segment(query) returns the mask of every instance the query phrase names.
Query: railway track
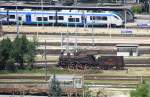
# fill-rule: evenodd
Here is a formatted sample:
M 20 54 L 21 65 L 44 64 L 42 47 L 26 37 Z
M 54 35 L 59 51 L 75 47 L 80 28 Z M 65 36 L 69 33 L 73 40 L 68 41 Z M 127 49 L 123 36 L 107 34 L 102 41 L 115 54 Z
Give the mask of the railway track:
M 108 75 L 93 75 L 95 74 L 89 75 L 85 74 L 84 76 L 84 80 L 99 80 L 97 81 L 102 80 L 117 80 L 122 81 L 120 80 L 126 81 L 124 80 L 129 81 L 134 81 L 141 80 L 141 77 L 144 79 L 145 78 L 146 79 L 150 78 L 150 76 L 132 76 L 133 75 L 127 76 L 123 76 L 119 75 L 121 76 L 115 75 L 112 76 Z M 30 78 L 31 82 L 33 80 L 43 80 L 45 83 L 45 76 L 43 75 L 16 75 L 18 76 L 14 75 L 10 75 L 4 76 L 6 75 L 0 75 L 0 80 L 1 78 L 0 82 L 1 81 L 4 79 L 13 79 L 11 80 L 7 80 L 6 82 L 13 82 L 11 81 L 13 80 L 17 80 L 20 79 L 25 80 L 29 80 Z M 49 78 L 52 76 L 50 75 L 46 76 Z
M 106 43 L 100 42 L 102 43 L 95 43 L 94 49 L 92 46 L 90 49 L 85 50 L 85 52 L 89 52 L 102 55 L 105 54 L 107 54 L 116 55 L 117 51 L 116 48 L 116 44 L 118 43 L 112 43 L 114 42 L 110 43 Z M 48 41 L 45 45 L 45 42 L 43 42 L 39 41 L 40 48 L 37 49 L 37 54 L 43 54 L 44 50 L 44 45 L 48 46 L 49 47 L 46 51 L 48 55 L 54 55 L 59 56 L 61 49 L 60 50 L 61 46 L 60 48 L 61 43 L 59 42 L 54 42 Z M 136 58 L 138 59 L 127 60 L 125 59 L 126 68 L 127 67 L 149 67 L 150 61 L 148 59 L 144 59 Z M 150 43 L 148 42 L 146 43 L 138 43 L 141 48 L 139 49 L 139 53 L 140 55 L 144 54 L 148 54 L 150 49 L 149 50 Z M 84 43 L 80 42 L 79 44 L 78 42 L 78 45 L 81 49 L 82 47 L 85 48 L 89 48 L 90 45 L 91 47 L 91 43 Z M 44 63 L 44 61 L 36 61 L 35 64 L 35 66 L 40 67 L 42 67 Z M 57 38 L 61 36 L 56 35 L 41 35 L 40 37 L 44 36 L 48 37 L 49 36 L 50 39 L 55 37 L 54 36 L 58 37 Z M 53 61 L 47 61 L 48 65 L 51 66 L 54 64 L 56 64 L 56 59 L 53 63 Z M 90 36 L 79 36 L 79 37 L 83 38 L 87 38 Z M 138 41 L 145 39 L 145 37 L 139 37 L 140 40 Z M 129 37 L 125 37 L 124 41 L 125 40 L 127 40 L 131 38 Z M 139 38 L 137 37 L 132 37 L 134 38 L 130 40 L 134 40 L 133 39 L 135 40 Z M 73 48 L 74 43 L 70 43 L 70 47 L 72 46 Z M 122 39 L 119 37 L 113 37 L 114 40 L 119 38 Z M 15 36 L 14 34 L 9 34 L 10 36 L 13 35 L 12 37 L 16 37 Z M 53 46 L 57 48 L 54 49 L 50 48 Z M 101 37 L 102 38 L 101 36 L 96 36 L 97 38 Z M 72 37 L 74 36 L 69 36 Z M 104 37 L 107 38 L 109 37 Z M 107 48 L 109 49 L 106 49 Z M 111 48 L 113 49 L 110 49 Z
M 0 93 L 10 93 L 14 92 L 25 91 L 24 93 L 32 94 L 37 93 L 47 93 L 47 87 L 49 82 L 44 80 L 45 76 L 31 76 L 27 75 L 29 76 L 0 76 Z M 136 88 L 138 84 L 139 84 L 141 80 L 141 76 L 112 76 L 88 75 L 84 75 L 84 81 L 85 85 L 91 88 L 94 87 L 112 88 Z M 150 78 L 150 76 L 142 76 L 143 80 L 145 78 Z M 37 90 L 42 90 L 40 91 L 35 91 Z M 51 75 L 47 76 L 49 78 L 50 76 Z M 9 80 L 10 79 L 12 80 Z M 34 81 L 35 80 L 37 81 Z
M 97 48 L 96 50 L 94 49 L 88 50 L 90 49 L 83 49 L 82 51 L 82 47 L 79 47 L 79 51 L 80 49 L 82 53 L 86 53 L 100 55 L 108 54 L 112 55 L 116 55 L 117 53 L 117 49 L 116 48 L 114 49 L 101 49 L 100 47 L 99 51 Z M 47 50 L 41 49 L 37 49 L 37 54 L 43 54 L 45 50 L 47 53 L 47 55 L 55 55 L 59 56 L 61 51 L 61 49 L 45 49 Z M 149 50 L 150 52 L 150 49 L 139 49 L 139 55 L 141 55 L 141 56 L 145 54 L 149 55 L 150 54 Z M 71 50 L 73 50 L 72 48 Z
M 125 70 L 126 68 L 139 67 L 150 67 L 150 63 L 146 63 L 148 64 L 125 64 Z M 45 62 L 44 61 L 42 62 L 35 62 L 34 65 L 35 68 L 45 68 Z M 47 62 L 47 66 L 49 67 L 53 67 L 58 64 L 57 63 L 57 62 Z
M 59 35 L 60 37 L 61 33 L 57 33 L 53 32 L 55 33 L 45 32 L 37 32 L 39 33 L 35 32 L 19 32 L 19 34 L 24 35 L 24 34 L 29 35 Z M 127 35 L 123 34 L 119 33 L 120 34 L 111 34 L 112 37 L 132 37 L 130 36 L 135 37 L 150 37 L 150 35 L 146 34 L 147 35 L 142 34 L 144 35 L 140 34 L 125 34 Z M 95 36 L 109 36 L 110 38 L 110 33 L 94 33 Z M 89 33 L 77 33 L 77 35 L 84 36 L 90 36 L 93 34 Z M 3 35 L 7 35 L 12 34 L 16 35 L 16 32 L 3 32 Z M 65 35 L 66 33 L 67 32 L 62 32 L 62 35 Z M 75 33 L 71 33 L 68 35 L 75 35 Z
M 150 78 L 150 76 L 131 76 L 133 75 L 127 76 L 121 76 L 113 75 L 115 76 L 105 75 L 107 76 L 101 75 L 92 75 L 94 74 L 90 75 L 85 74 L 84 76 L 84 80 L 135 80 L 133 81 L 139 80 L 142 78 L 140 77 L 146 78 Z M 0 75 L 0 79 L 2 80 L 3 79 L 13 79 L 11 80 L 19 79 L 27 79 L 28 80 L 29 79 L 34 80 L 32 79 L 37 80 L 43 80 L 44 81 L 45 80 L 45 76 L 43 75 L 16 75 L 18 76 L 14 75 L 10 75 L 4 76 L 6 75 Z M 52 76 L 50 75 L 46 76 L 49 78 Z M 9 81 L 10 81 L 10 80 L 6 80 Z

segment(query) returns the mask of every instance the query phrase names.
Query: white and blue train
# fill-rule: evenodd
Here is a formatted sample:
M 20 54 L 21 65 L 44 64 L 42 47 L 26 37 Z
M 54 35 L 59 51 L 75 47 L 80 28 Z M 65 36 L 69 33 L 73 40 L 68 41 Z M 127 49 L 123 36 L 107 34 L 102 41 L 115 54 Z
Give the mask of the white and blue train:
M 72 25 L 83 25 L 81 26 L 88 25 L 98 25 L 96 26 L 103 25 L 108 25 L 118 26 L 122 26 L 124 25 L 124 21 L 123 20 L 119 15 L 112 12 L 98 12 L 75 10 L 64 10 L 58 11 L 54 10 L 49 11 L 45 11 L 26 9 L 15 11 L 17 10 L 6 10 L 2 8 L 0 10 L 0 15 L 4 15 L 8 16 L 4 18 L 2 20 L 3 23 L 16 23 L 18 21 L 22 24 L 55 24 Z

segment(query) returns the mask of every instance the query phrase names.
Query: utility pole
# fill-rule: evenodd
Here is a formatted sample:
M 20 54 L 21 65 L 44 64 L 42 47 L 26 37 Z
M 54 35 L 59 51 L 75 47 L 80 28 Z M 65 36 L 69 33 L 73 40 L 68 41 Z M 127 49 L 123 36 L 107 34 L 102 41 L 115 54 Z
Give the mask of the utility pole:
M 94 39 L 94 25 L 95 19 L 94 21 L 94 16 L 92 16 L 92 46 L 94 47 L 95 44 Z
M 85 11 L 83 11 L 83 17 L 82 17 L 84 24 L 84 30 L 86 30 L 86 20 Z
M 77 3 L 77 0 L 74 0 L 74 4 L 76 7 Z
M 75 49 L 76 53 L 78 48 L 77 47 L 77 21 L 75 17 Z
M 63 51 L 63 43 L 64 39 L 63 34 L 61 31 L 61 54 Z
M 39 22 L 37 20 L 37 40 L 38 38 L 38 34 L 39 30 L 38 32 L 39 29 L 38 28 Z M 37 14 L 37 11 L 36 12 Z
M 67 34 L 66 32 L 67 36 L 67 41 L 66 50 L 68 54 L 69 52 L 69 36 L 68 25 L 68 21 L 67 24 Z
M 124 0 L 124 7 L 125 7 L 124 12 L 124 21 L 125 29 L 126 29 L 127 17 L 127 11 L 126 6 L 125 8 L 126 0 Z
M 18 6 L 17 2 L 18 4 L 17 0 L 16 1 L 16 28 L 17 36 L 19 36 L 19 28 L 18 15 Z
M 150 14 L 150 0 L 149 1 L 149 16 Z
M 123 3 L 125 7 L 126 1 L 127 0 L 123 0 Z
M 74 46 L 75 48 L 75 52 L 77 52 L 77 48 L 78 50 L 77 45 L 77 18 L 74 19 L 75 23 L 75 42 Z M 74 0 L 75 6 L 77 6 L 77 0 Z M 79 11 L 78 10 L 78 12 L 79 12 Z
M 45 42 L 45 48 L 44 53 L 45 65 L 45 81 L 47 81 L 47 58 L 46 54 L 47 56 L 46 51 L 46 39 Z
M 44 28 L 44 24 L 43 19 L 44 21 L 43 17 L 44 19 L 43 12 L 43 0 L 41 0 L 41 4 L 42 14 L 42 28 Z

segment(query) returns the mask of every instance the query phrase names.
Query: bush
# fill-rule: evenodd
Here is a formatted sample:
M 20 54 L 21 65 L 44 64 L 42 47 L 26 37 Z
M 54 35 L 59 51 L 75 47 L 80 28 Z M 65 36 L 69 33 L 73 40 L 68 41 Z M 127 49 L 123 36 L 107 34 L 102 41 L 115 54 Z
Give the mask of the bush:
M 134 6 L 130 9 L 135 13 L 141 13 L 142 11 L 142 7 L 138 5 Z

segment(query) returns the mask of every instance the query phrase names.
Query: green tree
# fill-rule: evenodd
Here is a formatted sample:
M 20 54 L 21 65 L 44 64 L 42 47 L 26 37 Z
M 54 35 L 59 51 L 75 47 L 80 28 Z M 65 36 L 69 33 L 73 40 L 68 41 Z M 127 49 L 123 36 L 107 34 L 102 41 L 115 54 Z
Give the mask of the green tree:
M 139 85 L 135 91 L 131 91 L 130 95 L 131 93 L 131 97 L 150 97 L 148 96 L 149 88 L 149 87 L 145 82 L 144 80 L 143 83 Z
M 26 59 L 27 57 L 27 62 L 31 69 L 33 69 L 33 63 L 35 62 L 36 48 L 38 45 L 36 38 L 33 38 L 33 42 L 29 42 L 28 44 L 28 48 L 27 46 L 28 50 L 27 56 Z
M 25 63 L 29 65 L 33 68 L 33 66 L 35 55 L 37 44 L 36 40 L 34 39 L 32 43 L 32 41 L 28 41 L 27 37 L 24 35 L 23 36 L 19 38 L 18 36 L 16 37 L 13 44 L 14 44 L 14 49 L 15 47 L 14 52 L 14 57 L 16 62 L 20 65 L 20 69 L 25 69 Z
M 6 64 L 10 61 L 8 61 L 11 57 L 13 53 L 13 46 L 11 40 L 8 38 L 4 39 L 0 42 L 0 70 L 5 70 L 6 68 Z M 11 63 L 14 64 L 14 62 Z
M 18 63 L 19 64 L 21 69 L 25 68 L 24 67 L 23 62 L 22 50 L 21 52 L 22 41 L 21 38 L 20 38 L 17 36 L 14 41 L 13 43 L 14 49 L 15 47 L 14 52 L 14 56 L 16 63 Z
M 25 67 L 24 63 L 25 64 L 26 64 L 32 68 L 33 68 L 34 59 L 36 54 L 36 52 L 37 42 L 35 38 L 34 37 L 33 41 L 29 41 L 25 35 L 21 36 L 23 37 L 19 37 L 17 36 L 13 42 L 8 38 L 4 39 L 1 41 L 0 42 L 0 70 L 7 70 L 13 72 L 15 72 L 17 69 L 16 65 L 15 64 L 15 63 L 19 64 L 19 68 L 22 69 L 26 68 Z
M 49 88 L 49 97 L 61 97 L 62 91 L 62 89 L 61 89 L 59 81 L 57 80 L 55 75 L 54 73 L 52 80 L 50 81 Z
M 132 7 L 131 10 L 135 13 L 141 13 L 142 11 L 142 7 L 138 5 L 136 5 Z

